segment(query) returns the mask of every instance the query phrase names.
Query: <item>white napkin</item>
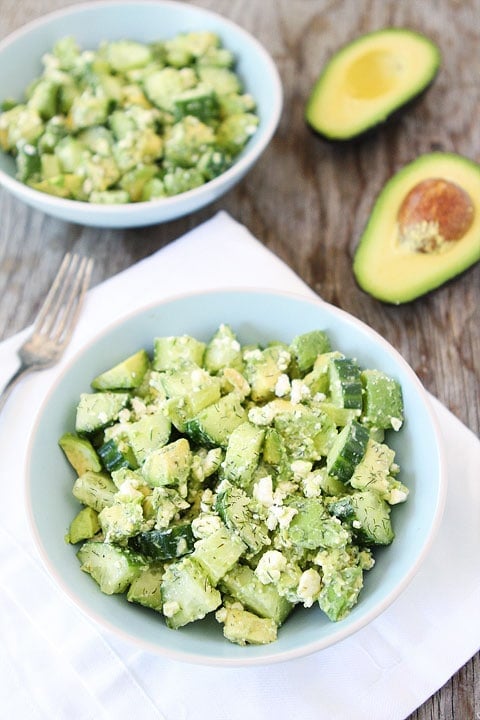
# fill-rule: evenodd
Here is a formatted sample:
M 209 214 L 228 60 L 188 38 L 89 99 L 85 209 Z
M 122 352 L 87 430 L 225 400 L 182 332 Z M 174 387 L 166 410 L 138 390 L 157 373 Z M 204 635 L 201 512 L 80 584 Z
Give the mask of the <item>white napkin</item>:
M 175 242 L 90 291 L 72 343 L 60 365 L 27 378 L 13 393 L 0 418 L 0 473 L 3 492 L 0 513 L 0 716 L 25 719 L 96 720 L 101 717 L 176 720 L 263 720 L 268 717 L 309 720 L 402 720 L 439 689 L 480 647 L 480 564 L 477 556 L 480 545 L 480 442 L 447 410 L 432 397 L 445 441 L 450 482 L 444 521 L 426 562 L 401 597 L 373 623 L 339 644 L 311 656 L 267 667 L 226 669 L 186 664 L 144 652 L 98 627 L 80 613 L 54 584 L 39 560 L 28 529 L 23 502 L 24 462 L 28 438 L 37 409 L 63 366 L 84 344 L 107 324 L 151 302 L 187 291 L 225 287 L 265 287 L 312 293 L 297 276 L 238 223 L 222 212 Z M 27 330 L 0 344 L 0 385 L 16 367 L 16 351 Z

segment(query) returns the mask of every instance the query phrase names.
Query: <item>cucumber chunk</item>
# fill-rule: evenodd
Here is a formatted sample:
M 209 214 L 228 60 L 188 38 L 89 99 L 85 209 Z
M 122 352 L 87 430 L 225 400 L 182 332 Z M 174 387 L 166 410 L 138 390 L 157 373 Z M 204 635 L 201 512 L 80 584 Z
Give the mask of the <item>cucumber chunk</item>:
M 368 430 L 355 420 L 353 420 L 342 429 L 327 456 L 326 466 L 328 473 L 336 477 L 343 482 L 347 482 L 351 477 L 357 465 L 361 461 L 365 454 L 369 437 Z
M 128 545 L 132 549 L 149 559 L 155 561 L 165 561 L 175 559 L 192 552 L 194 548 L 194 537 L 190 523 L 183 523 L 164 530 L 153 530 L 142 532 L 130 538 Z
M 330 358 L 329 371 L 330 394 L 332 404 L 340 408 L 348 408 L 361 410 L 362 406 L 362 387 L 360 369 L 356 361 L 349 358 Z
M 97 430 L 105 428 L 108 425 L 116 421 L 120 412 L 128 403 L 130 396 L 128 393 L 106 391 L 99 393 L 82 393 L 77 407 L 75 428 L 78 433 L 90 434 Z
M 254 553 L 259 552 L 264 545 L 270 544 L 270 540 L 266 526 L 255 514 L 252 508 L 252 504 L 248 495 L 239 487 L 229 486 L 218 494 L 216 502 L 216 509 L 225 524 L 231 531 L 236 532 L 241 539 L 250 549 Z
M 203 568 L 207 574 L 211 583 L 216 586 L 219 580 L 233 567 L 244 553 L 247 548 L 246 544 L 236 535 L 230 532 L 223 526 L 216 531 L 195 543 L 195 548 L 192 556 Z
M 403 398 L 400 384 L 396 380 L 377 370 L 365 370 L 360 374 L 364 390 L 363 411 L 363 421 L 366 425 L 384 429 L 393 428 L 396 432 L 401 428 L 404 418 Z
M 280 626 L 291 612 L 293 604 L 279 594 L 274 584 L 263 584 L 249 566 L 237 564 L 231 571 L 224 576 L 220 582 L 220 587 L 230 596 L 241 603 L 244 607 L 259 616 L 273 620 L 277 626 Z
M 107 474 L 87 471 L 76 479 L 72 489 L 72 492 L 75 498 L 84 505 L 90 507 L 99 512 L 105 507 L 111 505 L 114 501 L 114 496 L 117 491 L 117 487 Z
M 218 447 L 226 448 L 231 434 L 238 426 L 247 420 L 247 414 L 238 395 L 233 392 L 222 397 L 217 401 L 207 406 L 196 415 L 185 423 L 185 432 L 193 441 L 211 448 Z
M 329 509 L 331 513 L 342 520 L 347 521 L 356 535 L 368 545 L 390 545 L 394 538 L 394 534 L 390 518 L 391 507 L 376 492 L 369 490 L 364 490 L 343 498 L 330 504 Z
M 105 542 L 94 542 L 90 541 L 83 544 L 77 554 L 80 564 L 81 570 L 91 575 L 103 593 L 110 595 L 125 592 L 129 586 L 140 573 L 145 562 L 138 556 L 125 549 Z
M 163 605 L 163 612 L 166 618 L 166 622 L 169 627 L 175 629 L 202 618 L 217 609 L 221 603 L 221 596 L 219 591 L 212 586 L 204 570 L 193 559 L 186 557 L 168 566 L 162 579 L 161 589 Z
M 92 380 L 91 384 L 92 388 L 103 391 L 108 390 L 132 389 L 138 387 L 142 382 L 144 376 L 150 366 L 150 360 L 146 351 L 142 349 L 127 358 L 110 369 L 102 373 Z
M 152 609 L 161 613 L 162 607 L 161 581 L 163 576 L 163 569 L 160 567 L 146 567 L 134 578 L 127 592 L 127 601 L 139 604 Z
M 216 611 L 216 619 L 223 624 L 223 631 L 224 635 L 229 641 L 243 646 L 248 644 L 259 645 L 267 644 L 273 642 L 277 639 L 277 626 L 275 622 L 268 618 L 261 618 L 251 612 L 235 607 L 226 607 Z
M 225 459 L 223 465 L 224 475 L 227 480 L 242 487 L 247 487 L 250 483 L 257 467 L 265 433 L 264 429 L 257 427 L 249 422 L 245 422 L 240 425 L 231 433 L 226 450 Z
M 329 337 L 324 331 L 319 330 L 315 330 L 297 336 L 291 341 L 290 348 L 292 355 L 296 362 L 298 369 L 302 375 L 312 370 L 315 361 L 318 355 L 331 351 L 331 345 Z

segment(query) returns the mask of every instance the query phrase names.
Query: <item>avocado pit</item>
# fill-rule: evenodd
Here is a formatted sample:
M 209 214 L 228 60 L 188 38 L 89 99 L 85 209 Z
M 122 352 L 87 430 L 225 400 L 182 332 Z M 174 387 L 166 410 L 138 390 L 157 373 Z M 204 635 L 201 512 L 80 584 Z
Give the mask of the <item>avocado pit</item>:
M 473 223 L 475 212 L 473 201 L 469 194 L 457 184 L 441 178 L 430 178 L 420 182 L 411 189 L 404 199 L 399 209 L 397 217 L 399 230 L 399 244 L 414 252 L 427 253 L 436 253 L 449 248 L 451 244 L 461 240 L 468 232 Z

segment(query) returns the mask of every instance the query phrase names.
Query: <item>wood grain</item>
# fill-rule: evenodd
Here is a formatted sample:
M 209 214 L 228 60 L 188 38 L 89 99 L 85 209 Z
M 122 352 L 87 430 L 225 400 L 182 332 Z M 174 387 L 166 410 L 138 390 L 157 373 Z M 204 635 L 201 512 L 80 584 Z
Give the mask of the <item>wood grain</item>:
M 98 283 L 162 247 L 221 208 L 234 215 L 324 298 L 368 323 L 404 355 L 428 389 L 477 434 L 480 428 L 480 264 L 436 291 L 403 307 L 384 305 L 361 292 L 352 276 L 352 255 L 377 193 L 395 170 L 422 153 L 438 150 L 454 151 L 480 161 L 480 0 L 461 0 L 287 0 L 194 0 L 193 4 L 219 11 L 255 34 L 275 58 L 284 85 L 285 105 L 278 133 L 258 164 L 240 185 L 214 205 L 178 221 L 150 228 L 110 231 L 71 225 L 31 210 L 5 192 L 0 190 L 0 340 L 31 323 L 66 249 L 86 251 L 95 258 L 94 283 Z M 387 26 L 411 27 L 436 40 L 442 51 L 442 65 L 437 80 L 427 94 L 405 114 L 364 141 L 346 146 L 329 145 L 316 137 L 305 126 L 303 115 L 306 98 L 325 60 L 338 47 L 362 33 Z M 413 715 L 409 720 L 478 720 L 480 716 L 480 655 L 475 657 Z M 29 20 L 75 3 L 63 0 L 0 0 L 0 36 L 5 36 Z

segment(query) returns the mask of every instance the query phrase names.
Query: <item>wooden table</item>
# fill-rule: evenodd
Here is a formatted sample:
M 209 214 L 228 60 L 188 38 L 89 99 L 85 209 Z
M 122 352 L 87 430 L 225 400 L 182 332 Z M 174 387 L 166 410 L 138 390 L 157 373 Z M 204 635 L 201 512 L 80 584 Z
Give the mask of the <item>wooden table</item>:
M 479 379 L 480 375 L 480 264 L 440 289 L 412 303 L 399 307 L 384 305 L 363 293 L 354 282 L 351 257 L 377 192 L 396 169 L 421 154 L 435 149 L 454 151 L 480 161 L 480 0 L 282 0 L 194 0 L 193 4 L 219 11 L 255 34 L 275 59 L 284 85 L 285 105 L 280 127 L 269 149 L 246 179 L 218 203 L 181 220 L 143 229 L 110 231 L 67 224 L 30 209 L 4 191 L 0 191 L 0 340 L 16 332 L 32 322 L 63 254 L 68 249 L 90 254 L 95 258 L 94 285 L 162 247 L 221 208 L 226 209 L 296 271 L 323 298 L 369 323 L 402 353 L 428 389 L 476 433 L 480 427 Z M 395 122 L 359 144 L 339 148 L 322 142 L 307 130 L 303 119 L 304 105 L 310 89 L 323 63 L 338 46 L 362 33 L 387 26 L 405 26 L 424 32 L 440 45 L 443 56 L 441 70 L 435 84 L 421 102 Z M 480 654 L 465 665 L 447 684 L 410 717 L 416 720 L 472 720 L 480 718 Z M 75 4 L 67 0 L 0 0 L 0 38 L 43 13 Z

